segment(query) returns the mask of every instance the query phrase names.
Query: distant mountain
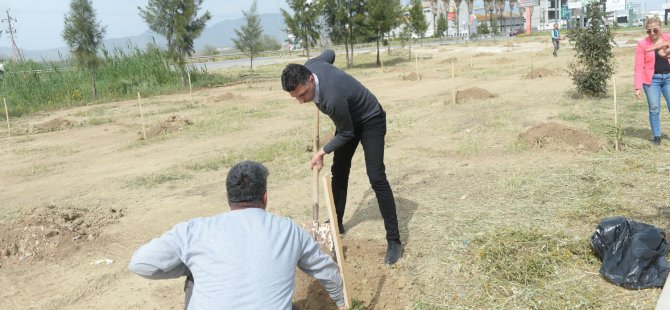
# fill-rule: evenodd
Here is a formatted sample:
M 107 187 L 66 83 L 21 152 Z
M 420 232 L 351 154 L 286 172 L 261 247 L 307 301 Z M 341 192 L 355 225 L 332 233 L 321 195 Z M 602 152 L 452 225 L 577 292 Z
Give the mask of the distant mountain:
M 207 46 L 218 48 L 234 47 L 232 38 L 236 38 L 235 29 L 239 29 L 246 21 L 242 18 L 227 20 L 214 24 L 204 30 L 200 37 L 195 40 L 194 45 L 196 52 L 202 50 Z M 125 49 L 130 44 L 134 46 L 143 47 L 155 40 L 156 44 L 162 46 L 166 46 L 166 41 L 162 36 L 157 34 L 150 30 L 146 31 L 136 36 L 106 39 L 103 43 L 106 49 L 111 50 L 116 48 Z M 273 37 L 282 42 L 286 37 L 286 33 L 281 30 L 286 28 L 281 14 L 259 14 L 264 33 Z M 62 57 L 64 58 L 69 56 L 69 51 L 67 47 L 42 50 L 22 50 L 24 57 L 38 61 L 43 59 L 48 60 L 57 60 Z M 12 54 L 12 48 L 0 47 L 0 58 L 10 58 Z

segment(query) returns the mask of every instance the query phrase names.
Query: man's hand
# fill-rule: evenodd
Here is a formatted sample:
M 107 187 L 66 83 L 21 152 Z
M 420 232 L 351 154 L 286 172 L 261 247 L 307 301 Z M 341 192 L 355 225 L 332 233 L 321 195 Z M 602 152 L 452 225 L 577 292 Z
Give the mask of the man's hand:
M 323 158 L 325 154 L 325 152 L 321 149 L 315 154 L 314 154 L 309 164 L 310 165 L 310 169 L 317 169 L 317 171 L 320 171 L 323 166 Z
M 342 307 L 338 307 L 338 310 L 346 310 L 344 306 L 340 306 Z
M 637 99 L 641 99 L 641 94 L 640 96 L 641 91 L 640 89 L 636 89 L 635 91 L 635 95 Z
M 665 41 L 660 43 L 652 45 L 652 46 L 647 48 L 646 51 L 651 51 L 658 50 L 659 57 L 660 56 L 664 58 L 669 58 L 670 56 L 670 41 Z

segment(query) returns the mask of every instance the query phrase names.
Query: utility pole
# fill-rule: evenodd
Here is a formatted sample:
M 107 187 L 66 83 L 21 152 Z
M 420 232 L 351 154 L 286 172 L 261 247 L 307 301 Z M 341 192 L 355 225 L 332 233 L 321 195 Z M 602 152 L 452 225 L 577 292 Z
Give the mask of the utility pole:
M 8 28 L 7 33 L 9 34 L 12 45 L 13 54 L 12 58 L 14 61 L 18 61 L 22 60 L 22 56 L 16 44 L 15 39 L 16 30 L 12 26 L 12 21 L 17 22 L 17 20 L 12 18 L 9 13 L 9 8 L 6 12 L 7 17 L 6 19 L 2 19 L 2 22 L 8 21 Z

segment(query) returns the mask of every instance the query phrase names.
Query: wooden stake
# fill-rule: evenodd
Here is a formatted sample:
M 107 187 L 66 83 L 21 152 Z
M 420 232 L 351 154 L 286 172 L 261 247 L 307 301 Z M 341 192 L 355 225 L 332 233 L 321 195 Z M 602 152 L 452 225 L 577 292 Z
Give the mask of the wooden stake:
M 456 103 L 455 83 L 455 78 L 454 65 L 454 61 L 452 61 L 451 64 L 451 73 L 452 91 L 452 104 L 455 105 Z
M 344 257 L 343 250 L 339 234 L 339 230 L 337 221 L 337 217 L 335 209 L 330 175 L 323 175 L 324 192 L 326 195 L 326 202 L 329 212 L 331 231 L 335 248 L 336 258 L 341 275 L 343 284 L 343 291 L 345 302 L 345 309 L 351 309 L 351 301 L 349 297 L 345 278 Z
M 384 69 L 383 54 L 384 53 L 380 53 L 380 59 L 382 71 L 383 73 Z
M 187 71 L 188 81 L 189 85 L 189 89 L 191 102 L 193 105 L 193 99 L 192 88 L 190 72 Z
M 618 119 L 617 98 L 616 78 L 617 77 L 613 76 L 613 89 L 614 109 L 614 124 L 616 132 L 615 135 L 615 150 L 619 152 L 619 130 Z
M 5 112 L 7 124 L 8 131 L 8 135 L 11 136 L 10 124 L 9 120 L 8 111 L 6 100 L 6 98 L 3 98 Z
M 419 75 L 418 59 L 418 53 L 415 53 L 416 65 L 416 69 L 417 81 L 419 81 L 420 80 Z
M 138 93 L 138 101 L 140 112 L 142 128 L 143 138 L 144 140 L 148 139 L 146 137 L 145 122 L 144 124 L 143 112 L 141 102 L 141 96 L 139 91 Z
M 319 170 L 315 168 L 313 170 L 313 191 L 312 195 L 313 203 L 312 207 L 313 219 L 314 227 L 318 227 L 319 219 L 318 221 L 319 205 Z M 319 111 L 315 106 L 314 110 L 313 123 L 313 154 L 315 155 L 319 150 Z

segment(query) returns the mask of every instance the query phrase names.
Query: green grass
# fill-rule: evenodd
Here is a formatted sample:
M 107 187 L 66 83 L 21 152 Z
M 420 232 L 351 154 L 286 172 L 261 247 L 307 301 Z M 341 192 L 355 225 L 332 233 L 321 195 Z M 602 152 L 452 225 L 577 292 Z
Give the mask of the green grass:
M 15 116 L 88 104 L 93 101 L 90 76 L 86 70 L 71 69 L 73 65 L 70 59 L 64 59 L 58 62 L 37 62 L 29 60 L 22 62 L 9 62 L 5 64 L 6 72 L 0 82 L 0 90 L 7 99 L 10 115 Z M 165 93 L 188 90 L 188 87 L 183 87 L 178 74 L 167 61 L 164 52 L 150 45 L 145 51 L 135 47 L 130 47 L 125 50 L 117 49 L 111 51 L 103 50 L 100 64 L 95 73 L 99 101 L 106 101 L 136 98 L 139 91 L 144 97 Z M 226 84 L 233 81 L 232 77 L 209 73 L 206 69 L 201 70 L 191 67 L 189 70 L 194 88 Z
M 246 160 L 252 160 L 266 164 L 281 159 L 282 165 L 277 165 L 286 168 L 289 166 L 288 162 L 298 162 L 304 152 L 304 146 L 297 140 L 285 140 L 276 142 L 268 145 L 252 146 L 246 147 L 242 149 L 219 154 L 215 156 L 200 160 L 191 162 L 186 164 L 186 168 L 193 171 L 217 171 L 221 169 L 228 168 L 241 161 Z
M 564 112 L 559 114 L 559 119 L 566 121 L 575 121 L 580 119 L 580 116 L 576 114 L 568 112 Z
M 134 186 L 151 188 L 163 184 L 168 183 L 172 183 L 178 181 L 192 178 L 191 174 L 178 171 L 170 171 L 166 172 L 163 172 L 146 176 L 139 177 L 129 183 Z
M 86 121 L 86 123 L 89 125 L 94 126 L 106 124 L 111 123 L 115 121 L 115 119 L 110 117 L 94 117 Z

